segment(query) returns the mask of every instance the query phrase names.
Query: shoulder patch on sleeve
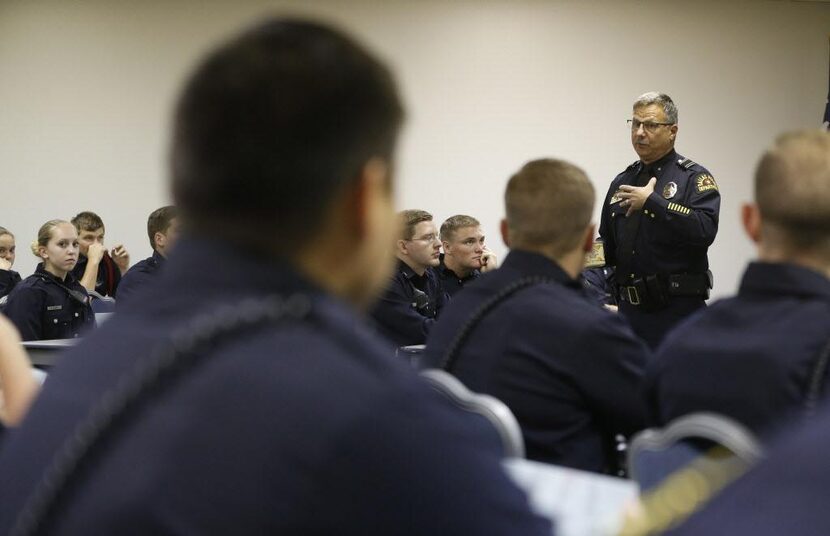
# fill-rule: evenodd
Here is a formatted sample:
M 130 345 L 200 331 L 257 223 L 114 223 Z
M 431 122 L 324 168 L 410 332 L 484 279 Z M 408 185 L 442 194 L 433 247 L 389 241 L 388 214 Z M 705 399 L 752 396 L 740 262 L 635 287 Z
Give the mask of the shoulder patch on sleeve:
M 714 178 L 709 173 L 703 173 L 696 176 L 694 180 L 695 182 L 695 188 L 697 193 L 702 193 L 711 190 L 717 191 L 718 189 L 717 185 Z
M 669 202 L 667 208 L 668 211 L 678 215 L 687 216 L 691 213 L 691 209 L 682 205 L 673 202 Z

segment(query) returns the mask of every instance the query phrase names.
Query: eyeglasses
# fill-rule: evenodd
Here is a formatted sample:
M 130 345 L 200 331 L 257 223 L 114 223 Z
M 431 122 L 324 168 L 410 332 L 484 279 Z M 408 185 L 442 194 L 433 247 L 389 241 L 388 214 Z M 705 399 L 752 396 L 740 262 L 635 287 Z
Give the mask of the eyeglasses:
M 422 237 L 414 238 L 413 238 L 408 241 L 420 241 L 426 243 L 432 243 L 438 241 L 439 241 L 439 239 L 437 235 L 433 233 L 433 234 L 426 235 Z
M 669 126 L 675 124 L 668 122 L 658 122 L 646 121 L 644 122 L 637 119 L 630 119 L 626 121 L 632 132 L 636 132 L 642 126 L 645 131 L 651 133 L 655 132 L 659 126 Z

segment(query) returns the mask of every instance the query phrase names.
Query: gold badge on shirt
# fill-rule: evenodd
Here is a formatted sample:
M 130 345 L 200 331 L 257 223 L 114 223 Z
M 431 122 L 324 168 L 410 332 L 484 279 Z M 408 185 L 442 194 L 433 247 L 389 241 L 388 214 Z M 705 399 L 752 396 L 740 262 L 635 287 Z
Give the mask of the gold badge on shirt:
M 703 173 L 705 174 L 698 175 L 695 180 L 696 189 L 697 193 L 702 193 L 706 191 L 713 190 L 717 191 L 718 189 L 717 185 L 713 177 L 709 174 Z

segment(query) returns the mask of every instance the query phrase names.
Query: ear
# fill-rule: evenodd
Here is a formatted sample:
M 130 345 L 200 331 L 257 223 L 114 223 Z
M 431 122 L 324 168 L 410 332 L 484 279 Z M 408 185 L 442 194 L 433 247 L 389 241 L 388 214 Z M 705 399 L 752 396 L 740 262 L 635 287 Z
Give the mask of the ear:
M 592 252 L 594 240 L 596 227 L 593 223 L 588 226 L 585 232 L 583 239 L 582 249 L 584 253 Z
M 509 249 L 511 246 L 509 232 L 509 227 L 506 218 L 501 220 L 500 225 L 500 232 L 504 243 Z
M 383 202 L 383 198 L 389 195 L 388 165 L 381 158 L 372 158 L 363 165 L 357 179 L 352 185 L 347 196 L 346 209 L 342 219 L 349 232 L 358 239 L 362 239 L 369 234 L 372 223 L 372 211 L 376 208 L 376 204 Z
M 756 244 L 760 242 L 761 236 L 762 217 L 759 209 L 757 205 L 753 203 L 743 203 L 741 212 L 743 227 L 748 237 Z
M 678 125 L 675 124 L 670 127 L 670 138 L 673 142 L 675 140 L 678 130 Z
M 163 248 L 166 244 L 166 235 L 160 232 L 156 232 L 154 235 L 154 242 L 156 246 L 156 249 L 161 248 Z
M 450 243 L 447 241 L 442 241 L 441 244 L 442 244 L 442 248 L 444 253 L 447 254 L 450 252 L 451 246 L 450 248 Z

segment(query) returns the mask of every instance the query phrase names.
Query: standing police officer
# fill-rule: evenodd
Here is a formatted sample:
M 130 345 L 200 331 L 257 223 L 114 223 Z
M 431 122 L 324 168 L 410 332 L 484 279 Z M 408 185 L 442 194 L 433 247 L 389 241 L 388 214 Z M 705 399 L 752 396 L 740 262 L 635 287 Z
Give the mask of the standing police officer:
M 358 314 L 388 278 L 394 226 L 391 160 L 403 111 L 391 76 L 385 67 L 344 34 L 313 23 L 279 19 L 251 29 L 215 50 L 192 74 L 178 103 L 172 150 L 173 191 L 185 232 L 158 281 L 94 337 L 65 354 L 19 430 L 9 435 L 0 453 L 0 534 L 336 534 L 340 535 L 507 534 L 550 535 L 550 525 L 530 514 L 526 500 L 501 471 L 498 435 L 467 414 L 452 409 L 364 327 Z
M 630 121 L 633 148 L 640 158 L 613 180 L 604 201 L 599 234 L 603 238 L 607 263 L 614 267 L 620 309 L 635 330 L 652 348 L 656 348 L 665 334 L 679 321 L 705 305 L 712 283 L 706 251 L 714 240 L 717 232 L 720 198 L 716 181 L 705 168 L 674 151 L 678 127 L 677 108 L 669 95 L 650 91 L 640 96 L 633 105 L 633 117 Z

